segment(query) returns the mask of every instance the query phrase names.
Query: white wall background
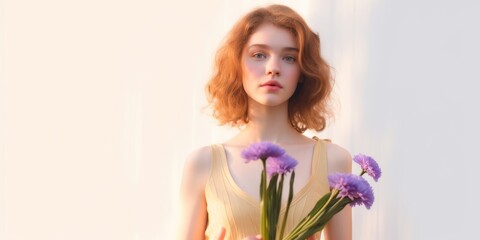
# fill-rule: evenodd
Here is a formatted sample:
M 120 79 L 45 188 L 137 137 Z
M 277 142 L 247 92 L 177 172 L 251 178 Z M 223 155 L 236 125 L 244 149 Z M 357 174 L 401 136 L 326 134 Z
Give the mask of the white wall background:
M 96 0 L 71 1 L 53 0 L 2 0 L 0 4 L 0 74 L 0 239 L 13 240 L 124 240 L 156 240 L 172 238 L 175 201 L 183 162 L 187 154 L 195 148 L 225 139 L 236 130 L 216 126 L 216 122 L 200 110 L 205 104 L 203 88 L 209 76 L 215 49 L 234 21 L 251 8 L 270 1 L 213 0 L 203 1 L 130 1 Z M 439 0 L 317 0 L 283 1 L 300 12 L 321 36 L 323 53 L 336 71 L 337 120 L 320 136 L 332 139 L 353 153 L 364 152 L 377 157 L 385 176 L 375 185 L 376 201 L 371 210 L 354 208 L 354 240 L 426 240 L 475 239 L 480 206 L 475 202 L 480 196 L 476 178 L 480 165 L 477 151 L 480 133 L 479 82 L 480 33 L 478 29 L 480 3 L 474 0 L 447 1 Z

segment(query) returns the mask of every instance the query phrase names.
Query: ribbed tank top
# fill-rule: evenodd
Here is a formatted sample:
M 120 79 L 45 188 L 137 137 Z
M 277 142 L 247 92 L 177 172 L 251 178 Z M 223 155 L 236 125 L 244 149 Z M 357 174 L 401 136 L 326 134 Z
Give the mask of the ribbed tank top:
M 260 233 L 260 203 L 245 192 L 237 185 L 232 176 L 228 167 L 225 151 L 223 145 L 218 144 L 211 146 L 212 150 L 212 162 L 210 175 L 206 184 L 205 190 L 205 194 L 207 205 L 208 221 L 205 233 L 205 239 L 212 239 L 222 227 L 226 227 L 226 234 L 225 239 L 240 240 L 245 237 L 250 236 L 254 236 Z M 326 143 L 322 140 L 315 138 L 317 141 L 314 148 L 311 171 L 311 175 L 306 184 L 299 192 L 294 195 L 290 208 L 285 231 L 287 233 L 306 216 L 320 198 L 329 191 L 329 186 L 327 178 L 327 168 Z M 280 219 L 284 219 L 285 205 L 281 210 Z M 317 239 L 319 239 L 320 234 L 317 234 Z

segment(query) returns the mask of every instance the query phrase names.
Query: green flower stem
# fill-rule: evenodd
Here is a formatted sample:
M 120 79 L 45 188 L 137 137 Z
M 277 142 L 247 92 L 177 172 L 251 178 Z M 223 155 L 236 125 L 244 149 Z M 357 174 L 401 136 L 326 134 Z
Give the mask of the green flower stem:
M 263 169 L 261 177 L 261 201 L 260 205 L 261 209 L 261 234 L 263 239 L 269 239 L 267 225 L 267 216 L 266 209 L 267 211 L 268 202 L 266 198 L 267 194 L 266 179 L 266 159 L 262 159 Z
M 318 219 L 318 223 L 322 223 L 319 225 L 313 226 L 312 228 L 308 229 L 310 231 L 307 231 L 304 235 L 299 237 L 307 237 L 323 229 L 330 219 L 336 214 L 342 210 L 345 206 L 351 202 L 351 200 L 347 198 L 343 198 L 338 201 L 330 208 Z
M 338 192 L 338 190 L 334 190 L 330 196 L 330 197 L 325 204 L 306 224 L 308 226 L 313 225 L 319 217 L 325 210 L 332 200 L 337 196 Z
M 280 181 L 277 186 L 277 190 L 276 201 L 277 205 L 276 205 L 274 210 L 276 214 L 275 215 L 275 224 L 274 222 L 275 227 L 274 231 L 276 232 L 274 234 L 275 238 L 273 239 L 277 239 L 278 231 L 277 227 L 280 219 L 280 215 L 281 207 L 284 181 L 284 175 L 283 173 L 280 177 Z
M 330 203 L 338 194 L 338 190 L 334 190 L 330 195 L 329 200 L 328 198 L 327 202 L 322 206 L 323 207 L 314 214 L 309 216 L 308 215 L 306 221 L 301 221 L 304 223 L 300 223 L 284 240 L 286 240 L 297 239 L 298 235 L 299 235 L 303 232 L 307 231 L 318 222 L 318 220 L 325 211 L 327 207 Z
M 338 205 L 342 204 L 342 200 L 346 197 L 342 197 L 338 199 L 338 201 L 333 204 L 332 207 L 331 207 L 327 210 L 334 209 L 331 211 L 335 211 L 335 208 L 339 206 Z
M 293 198 L 293 187 L 295 175 L 295 171 L 292 171 L 289 187 L 289 193 L 286 210 L 282 223 L 280 235 L 279 239 L 282 239 L 283 237 L 286 224 L 287 218 L 292 200 Z M 283 174 L 282 176 L 282 181 L 283 179 Z M 283 189 L 283 184 L 282 187 Z
M 280 209 L 281 199 L 281 191 L 278 189 L 279 187 L 278 179 L 279 175 L 275 174 L 269 181 L 267 189 L 268 194 L 266 195 L 268 204 L 267 212 L 268 214 L 268 222 L 269 236 L 272 240 L 276 238 L 277 223 L 278 223 Z M 280 185 L 283 184 L 281 181 Z

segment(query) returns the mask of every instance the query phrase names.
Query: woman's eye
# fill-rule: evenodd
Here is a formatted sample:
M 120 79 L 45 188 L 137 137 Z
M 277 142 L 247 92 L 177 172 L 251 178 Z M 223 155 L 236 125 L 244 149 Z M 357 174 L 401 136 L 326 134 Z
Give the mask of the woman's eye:
M 266 57 L 266 55 L 262 53 L 254 53 L 252 56 L 253 58 L 258 59 L 265 59 Z
M 285 56 L 283 59 L 288 62 L 292 63 L 296 61 L 296 59 L 294 57 L 290 56 Z

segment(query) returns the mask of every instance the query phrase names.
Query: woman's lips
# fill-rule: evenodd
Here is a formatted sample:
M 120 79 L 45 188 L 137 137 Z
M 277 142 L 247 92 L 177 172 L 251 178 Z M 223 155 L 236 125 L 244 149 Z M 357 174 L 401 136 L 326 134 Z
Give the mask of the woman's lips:
M 266 87 L 274 89 L 281 88 L 283 88 L 283 86 L 278 82 L 274 80 L 271 80 L 266 82 L 262 84 L 261 83 L 261 87 Z

